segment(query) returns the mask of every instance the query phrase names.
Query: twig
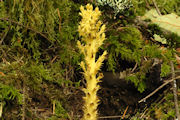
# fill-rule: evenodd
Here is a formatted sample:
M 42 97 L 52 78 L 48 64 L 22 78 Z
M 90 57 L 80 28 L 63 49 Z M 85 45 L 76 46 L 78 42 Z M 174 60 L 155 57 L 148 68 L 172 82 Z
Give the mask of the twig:
M 7 35 L 8 31 L 10 30 L 11 24 L 10 24 L 7 31 L 5 32 L 1 39 L 0 44 L 1 46 L 2 44 L 2 43 Z
M 180 79 L 180 76 L 176 77 L 166 81 L 165 83 L 160 86 L 155 90 L 144 98 L 137 102 L 140 103 L 144 101 L 146 101 L 146 99 L 147 99 L 153 95 L 162 88 L 168 84 L 172 82 L 177 79 Z
M 53 104 L 53 109 L 52 114 L 55 115 L 55 104 L 56 104 L 54 99 Z
M 58 56 L 56 56 L 50 61 L 50 65 L 51 64 L 55 61 Z
M 151 8 L 148 1 L 146 0 L 145 0 L 146 4 L 146 6 L 148 9 L 152 9 Z
M 117 118 L 122 118 L 122 116 L 118 115 L 120 116 L 109 116 L 97 117 L 100 119 L 104 119 L 107 118 L 105 119 Z
M 123 114 L 122 118 L 123 120 L 125 116 L 129 106 L 127 106 Z
M 25 113 L 26 115 L 25 110 L 26 105 L 25 102 L 26 104 L 25 98 L 26 100 L 26 93 L 25 82 L 23 81 L 22 80 L 23 84 L 23 93 L 22 106 L 22 120 L 25 120 Z
M 140 119 L 142 119 L 146 113 L 148 111 L 147 106 L 146 106 L 144 111 L 140 117 Z
M 133 73 L 137 67 L 138 64 L 136 63 L 134 67 L 131 71 Z
M 59 33 L 61 33 L 61 17 L 60 12 L 58 7 L 57 10 L 57 11 L 59 19 Z
M 173 88 L 174 99 L 175 107 L 176 115 L 178 119 L 179 120 L 180 120 L 180 117 L 178 104 L 177 91 L 176 79 L 173 78 L 175 78 L 174 65 L 172 61 L 169 63 L 171 64 L 172 78 L 173 79 L 174 79 L 172 84 Z
M 28 27 L 22 24 L 10 19 L 6 18 L 0 18 L 0 20 L 4 21 L 8 21 L 17 25 L 21 26 L 34 32 L 40 35 L 46 39 L 51 43 L 53 42 L 47 38 L 47 36 L 40 32 L 30 27 Z
M 155 7 L 158 14 L 158 15 L 162 15 L 157 5 L 155 0 L 152 0 L 153 3 Z

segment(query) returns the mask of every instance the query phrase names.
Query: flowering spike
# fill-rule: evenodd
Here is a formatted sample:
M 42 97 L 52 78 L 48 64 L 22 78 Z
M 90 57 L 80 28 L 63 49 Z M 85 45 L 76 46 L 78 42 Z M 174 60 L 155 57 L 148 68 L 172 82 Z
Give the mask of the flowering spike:
M 78 28 L 79 34 L 82 37 L 81 42 L 82 40 L 85 44 L 86 45 L 82 45 L 79 40 L 77 43 L 78 47 L 83 55 L 85 56 L 85 58 L 84 62 L 81 62 L 80 66 L 81 66 L 84 72 L 83 74 L 86 80 L 86 88 L 83 89 L 84 93 L 85 93 L 85 97 L 83 97 L 83 98 L 85 102 L 83 109 L 84 113 L 82 120 L 96 120 L 97 118 L 97 108 L 99 101 L 98 97 L 97 96 L 97 91 L 98 91 L 100 87 L 98 84 L 98 83 L 103 76 L 101 73 L 97 78 L 97 74 L 100 69 L 101 65 L 105 58 L 105 56 L 107 53 L 106 51 L 102 54 L 96 62 L 96 54 L 99 48 L 103 43 L 103 42 L 105 39 L 105 25 L 102 25 L 102 22 L 98 20 L 101 14 L 98 7 L 95 8 L 95 10 L 93 10 L 93 6 L 89 4 L 87 4 L 85 8 L 82 6 L 80 7 L 82 19 L 80 23 Z

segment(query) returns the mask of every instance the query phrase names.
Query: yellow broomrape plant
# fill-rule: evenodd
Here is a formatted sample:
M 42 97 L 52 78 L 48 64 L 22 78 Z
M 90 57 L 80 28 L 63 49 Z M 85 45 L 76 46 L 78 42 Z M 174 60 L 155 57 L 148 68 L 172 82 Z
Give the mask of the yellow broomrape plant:
M 3 105 L 2 101 L 1 103 L 0 101 L 0 119 L 2 117 Z
M 81 37 L 82 44 L 79 40 L 77 43 L 78 47 L 79 48 L 81 53 L 84 55 L 85 59 L 84 61 L 81 61 L 80 65 L 84 71 L 83 74 L 86 80 L 86 88 L 83 89 L 84 93 L 85 93 L 85 97 L 83 97 L 84 101 L 84 105 L 83 109 L 84 115 L 82 119 L 83 120 L 96 120 L 97 118 L 97 108 L 99 100 L 97 96 L 97 91 L 98 91 L 100 87 L 98 83 L 103 76 L 102 72 L 98 74 L 98 73 L 107 53 L 105 50 L 102 55 L 96 60 L 96 52 L 97 54 L 99 48 L 103 43 L 105 39 L 105 25 L 102 25 L 102 23 L 99 19 L 99 18 L 101 14 L 97 6 L 93 11 L 93 6 L 89 4 L 85 5 L 85 9 L 82 5 L 80 8 L 80 15 L 82 16 L 82 20 L 81 20 L 78 28 L 79 34 Z

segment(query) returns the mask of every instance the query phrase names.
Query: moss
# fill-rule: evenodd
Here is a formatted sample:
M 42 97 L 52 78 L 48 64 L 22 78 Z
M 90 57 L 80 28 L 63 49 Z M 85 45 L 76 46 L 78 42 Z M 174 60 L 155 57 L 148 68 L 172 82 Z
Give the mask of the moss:
M 158 58 L 163 60 L 164 64 L 169 62 L 170 60 L 175 61 L 175 59 L 173 56 L 174 51 L 170 49 L 166 49 L 166 52 L 162 51 L 159 45 L 153 44 L 151 43 L 145 44 L 144 40 L 143 40 L 141 32 L 136 28 L 134 27 L 122 27 L 118 32 L 113 30 L 109 32 L 111 33 L 109 38 L 107 38 L 108 45 L 107 49 L 109 54 L 107 62 L 108 70 L 113 71 L 117 70 L 118 66 L 122 66 L 120 61 L 125 60 L 124 62 L 130 63 L 135 65 L 136 62 L 139 66 L 138 65 L 138 70 L 131 76 L 127 76 L 126 80 L 129 80 L 134 83 L 134 84 L 138 89 L 141 93 L 142 92 L 146 89 L 145 81 L 150 69 L 151 69 L 153 58 Z M 158 33 L 162 33 L 160 28 L 156 25 L 153 24 L 148 27 L 155 33 L 151 34 Z M 163 77 L 168 75 L 170 71 L 165 70 L 164 67 L 169 68 L 169 63 L 168 65 L 161 68 Z M 143 62 L 145 61 L 141 58 L 145 58 L 144 57 L 148 59 L 147 62 Z M 151 63 L 151 64 L 148 64 L 148 60 Z M 133 67 L 134 66 L 130 66 L 128 67 Z
M 141 49 L 143 45 L 143 41 L 141 35 L 141 33 L 137 28 L 133 27 L 124 27 L 118 34 L 112 31 L 110 36 L 107 40 L 108 43 L 110 44 L 108 49 L 109 51 L 108 64 L 109 64 L 111 68 L 115 68 L 112 65 L 116 66 L 115 61 L 119 61 L 115 59 L 117 58 L 119 54 L 121 55 L 121 59 L 124 59 L 130 61 L 134 61 L 139 63 L 141 58 L 140 52 L 141 53 L 140 49 Z
M 78 53 L 76 44 L 79 37 L 77 29 L 78 27 L 78 21 L 80 21 L 79 12 L 80 4 L 85 4 L 91 0 L 86 1 L 82 0 L 61 0 L 61 3 L 57 0 L 51 1 L 46 0 L 34 1 L 27 1 L 23 0 L 17 1 L 9 1 L 5 0 L 0 2 L 0 38 L 1 36 L 0 45 L 0 84 L 4 85 L 7 89 L 3 94 L 11 93 L 7 96 L 1 97 L 2 99 L 7 98 L 6 101 L 10 101 L 10 104 L 7 104 L 7 108 L 11 108 L 11 102 L 17 106 L 13 107 L 14 111 L 18 111 L 21 106 L 18 102 L 18 93 L 22 93 L 24 82 L 27 89 L 27 94 L 28 98 L 26 98 L 27 112 L 26 116 L 28 120 L 28 114 L 34 119 L 44 119 L 43 117 L 37 118 L 37 113 L 33 113 L 33 107 L 43 107 L 51 109 L 51 105 L 49 103 L 56 98 L 62 105 L 64 110 L 66 111 L 66 107 L 64 107 L 66 100 L 65 96 L 62 91 L 62 89 L 78 87 L 81 77 L 79 76 L 80 68 L 78 64 L 84 57 Z M 144 0 L 132 0 L 133 6 L 123 11 L 114 19 L 113 9 L 106 6 L 101 6 L 103 13 L 101 18 L 103 22 L 107 23 L 106 40 L 105 46 L 100 48 L 99 55 L 106 49 L 109 53 L 106 66 L 109 71 L 117 71 L 131 67 L 132 69 L 136 63 L 138 64 L 137 68 L 132 76 L 129 76 L 130 80 L 134 83 L 138 90 L 142 92 L 147 85 L 144 84 L 150 67 L 147 62 L 143 64 L 143 58 L 147 58 L 149 60 L 153 60 L 153 58 L 158 58 L 164 61 L 161 70 L 162 76 L 168 75 L 170 67 L 168 63 L 170 60 L 175 62 L 174 53 L 176 51 L 171 49 L 180 47 L 179 38 L 176 34 L 163 35 L 159 27 L 151 24 L 145 31 L 149 31 L 148 37 L 143 33 L 138 30 L 141 26 L 137 26 L 133 23 L 136 16 L 143 15 L 146 11 L 146 4 Z M 159 0 L 156 1 L 161 12 L 163 14 L 174 12 L 179 15 L 179 0 L 167 1 Z M 159 49 L 162 47 L 157 43 L 150 42 L 146 45 L 143 38 L 149 39 L 154 34 L 162 35 L 168 40 L 167 49 L 165 50 Z M 21 119 L 21 113 L 11 115 L 11 111 L 2 112 L 6 119 L 11 119 L 16 118 Z M 152 8 L 154 7 L 153 3 L 149 0 L 147 0 Z M 124 63 L 128 65 L 124 67 Z M 171 111 L 168 115 L 172 115 Z M 96 6 L 95 1 L 93 6 Z M 5 90 L 3 87 L 1 90 Z M 65 101 L 62 103 L 62 99 Z
M 141 37 L 141 33 L 137 28 L 133 27 L 126 27 L 123 29 L 122 30 L 119 34 L 120 39 L 119 41 L 125 44 L 126 44 L 126 46 L 130 47 L 134 47 L 131 49 L 141 48 L 142 46 L 143 41 Z
M 180 41 L 180 36 L 179 36 L 175 33 L 172 33 L 164 35 L 168 41 L 168 45 L 172 47 L 173 48 L 179 48 L 180 47 L 180 43 L 179 39 Z
M 159 10 L 160 8 L 161 13 L 163 14 L 176 13 L 178 15 L 180 15 L 180 1 L 178 0 L 171 0 L 173 1 L 165 0 L 159 0 L 155 2 L 157 3 Z M 153 4 L 152 1 L 149 0 L 149 3 L 152 4 Z
M 132 0 L 133 7 L 131 8 L 131 12 L 132 10 L 135 16 L 140 16 L 144 15 L 147 9 L 146 6 L 146 4 L 144 0 Z
M 74 74 L 75 69 L 79 69 L 78 63 L 82 59 L 82 55 L 79 54 L 76 49 L 76 42 L 78 38 L 78 33 L 77 29 L 79 17 L 78 13 L 79 11 L 79 4 L 69 0 L 64 0 L 60 2 L 56 0 L 54 1 L 40 0 L 42 1 L 26 1 L 22 0 L 20 1 L 0 1 L 0 10 L 0 36 L 3 36 L 0 46 L 0 70 L 5 76 L 0 78 L 0 83 L 7 86 L 12 86 L 21 92 L 24 88 L 23 83 L 25 84 L 25 88 L 31 91 L 27 91 L 28 98 L 25 98 L 28 103 L 26 110 L 35 118 L 37 117 L 32 111 L 33 105 L 38 105 L 35 107 L 41 107 L 38 103 L 39 101 L 44 104 L 44 107 L 51 108 L 51 106 L 45 106 L 53 98 L 65 98 L 65 95 L 58 89 L 62 89 L 62 87 L 73 86 L 78 86 L 79 79 L 74 81 Z M 14 119 L 11 117 L 17 118 L 19 113 L 15 116 L 9 115 L 10 111 L 8 111 L 5 113 L 6 119 Z M 20 105 L 16 104 L 18 105 L 14 109 L 20 112 L 22 111 L 17 110 Z M 27 114 L 24 116 L 28 118 Z
M 158 34 L 163 34 L 163 33 L 160 27 L 156 24 L 149 24 L 148 26 L 148 30 L 152 31 L 151 32 L 151 35 Z
M 55 112 L 54 114 L 55 115 L 47 119 L 50 120 L 56 120 L 60 118 L 61 119 L 68 119 L 69 118 L 68 115 L 67 111 L 63 108 L 62 103 L 59 101 L 54 101 L 55 106 L 54 110 L 55 109 L 54 113 Z

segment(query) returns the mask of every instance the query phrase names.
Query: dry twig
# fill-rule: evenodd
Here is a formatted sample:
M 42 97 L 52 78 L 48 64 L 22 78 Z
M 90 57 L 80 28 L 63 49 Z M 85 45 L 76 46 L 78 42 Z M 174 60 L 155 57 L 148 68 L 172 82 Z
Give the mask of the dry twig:
M 129 106 L 127 106 L 123 114 L 122 118 L 123 120 L 125 116 Z
M 57 10 L 57 11 L 59 19 L 59 33 L 61 33 L 61 17 L 60 12 L 58 7 Z
M 122 118 L 122 116 L 118 115 L 120 116 L 116 115 L 118 116 L 109 116 L 97 117 L 100 119 L 105 119 L 118 118 Z
M 53 104 L 52 114 L 55 115 L 55 103 L 56 105 L 55 101 L 54 99 Z
M 166 81 L 165 83 L 160 86 L 155 90 L 144 98 L 137 102 L 140 103 L 146 101 L 146 99 L 147 99 L 153 95 L 157 92 L 162 88 L 168 84 L 172 82 L 177 79 L 180 79 L 180 76 L 176 77 Z
M 155 0 L 152 0 L 153 3 L 155 7 L 158 14 L 161 15 L 162 15 L 157 5 Z
M 11 23 L 7 29 L 7 31 L 5 31 L 5 32 L 1 39 L 0 44 L 1 46 L 3 42 L 6 37 L 8 32 L 9 32 L 11 25 Z
M 25 114 L 26 106 L 26 93 L 25 82 L 23 80 L 23 94 L 22 107 L 22 120 L 25 120 L 25 116 L 26 112 Z

